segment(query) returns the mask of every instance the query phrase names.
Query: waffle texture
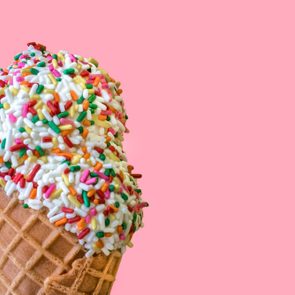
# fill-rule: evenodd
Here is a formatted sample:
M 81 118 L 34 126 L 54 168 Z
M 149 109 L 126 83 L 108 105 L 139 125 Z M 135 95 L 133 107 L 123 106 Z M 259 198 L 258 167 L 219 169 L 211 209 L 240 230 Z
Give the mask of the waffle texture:
M 58 295 L 62 294 L 81 295 L 109 295 L 122 257 L 121 253 L 115 251 L 108 258 L 102 254 L 89 258 L 85 258 L 85 252 L 77 240 L 75 236 L 61 228 L 55 226 L 48 221 L 45 210 L 39 210 L 25 209 L 20 203 L 16 195 L 8 198 L 2 190 L 0 192 L 0 295 Z

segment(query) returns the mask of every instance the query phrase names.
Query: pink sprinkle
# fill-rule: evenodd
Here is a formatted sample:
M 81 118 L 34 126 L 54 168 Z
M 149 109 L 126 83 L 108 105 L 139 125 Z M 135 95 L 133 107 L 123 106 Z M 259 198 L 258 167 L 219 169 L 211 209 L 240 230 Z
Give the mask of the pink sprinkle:
M 24 117 L 26 117 L 28 113 L 29 105 L 28 104 L 24 104 L 22 110 L 22 117 L 26 118 Z
M 55 77 L 61 77 L 61 74 L 55 69 L 51 71 L 53 72 L 51 73 L 53 73 Z
M 17 78 L 16 76 L 16 81 L 19 82 L 20 82 L 24 81 L 24 77 L 20 76 L 18 76 Z
M 76 60 L 73 54 L 70 54 L 70 60 L 73 62 L 77 61 Z
M 114 136 L 116 132 L 115 131 L 111 126 L 108 130 L 109 131 L 110 131 Z
M 17 118 L 12 114 L 7 115 L 9 116 L 9 120 L 13 123 L 15 123 L 17 120 Z
M 90 214 L 91 216 L 95 216 L 97 213 L 96 209 L 95 208 L 91 208 L 90 210 Z
M 48 64 L 50 65 L 48 66 L 50 71 L 52 72 L 54 69 L 53 65 L 52 64 Z
M 88 186 L 89 185 L 96 183 L 97 179 L 96 178 L 92 178 L 88 180 L 85 182 Z
M 88 227 L 86 228 L 82 231 L 79 233 L 77 237 L 79 238 L 77 239 L 83 239 L 90 231 L 90 230 Z
M 16 138 L 15 141 L 16 144 L 22 144 L 22 139 L 18 138 Z
M 56 186 L 55 184 L 51 184 L 45 193 L 45 197 L 48 198 L 49 198 L 53 191 L 55 190 Z
M 88 214 L 85 218 L 86 223 L 88 223 L 88 225 L 91 221 L 91 216 L 89 215 Z
M 18 67 L 21 68 L 22 68 L 26 65 L 24 63 L 20 62 L 19 64 L 18 62 Z
M 60 121 L 61 124 L 64 125 L 70 124 L 71 125 L 74 127 L 75 127 L 75 125 L 73 121 L 69 119 L 63 118 L 61 118 Z
M 107 176 L 100 172 L 96 170 L 94 171 L 97 175 L 98 174 L 99 177 L 105 180 L 109 180 L 109 178 Z
M 108 189 L 105 193 L 105 199 L 109 199 L 110 197 L 110 192 Z
M 101 113 L 101 115 L 110 115 L 113 113 L 109 110 L 102 110 Z
M 85 169 L 87 170 L 84 170 L 80 178 L 80 180 L 83 184 L 85 182 L 88 177 L 90 173 L 89 169 Z
M 121 233 L 119 236 L 120 240 L 125 240 L 125 238 L 126 238 L 124 233 Z

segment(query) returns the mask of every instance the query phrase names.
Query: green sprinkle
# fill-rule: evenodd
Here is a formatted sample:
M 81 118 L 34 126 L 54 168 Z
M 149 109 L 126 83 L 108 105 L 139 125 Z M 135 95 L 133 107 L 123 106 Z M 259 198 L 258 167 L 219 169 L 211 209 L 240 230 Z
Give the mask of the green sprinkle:
M 47 64 L 43 61 L 41 62 L 40 62 L 36 65 L 39 67 L 45 67 L 46 65 Z
M 56 60 L 58 59 L 58 58 L 57 54 L 52 54 L 52 58 Z
M 26 154 L 26 150 L 27 149 L 24 148 L 20 149 L 19 154 L 20 157 L 22 157 Z
M 122 224 L 123 231 L 124 230 L 128 229 L 127 228 L 127 225 L 124 221 Z
M 84 100 L 84 98 L 82 95 L 77 101 L 78 104 L 82 104 Z
M 135 193 L 136 192 L 140 194 L 142 193 L 142 190 L 140 189 L 135 189 Z
M 93 177 L 98 177 L 98 174 L 94 172 L 90 172 L 90 176 Z
M 89 108 L 96 109 L 97 109 L 98 106 L 96 104 L 92 103 L 91 102 L 89 106 L 91 107 Z
M 39 84 L 36 91 L 37 94 L 41 94 L 44 89 L 44 85 L 40 84 Z
M 110 121 L 110 116 L 107 116 L 106 120 L 109 121 Z
M 76 128 L 78 129 L 80 134 L 82 134 L 84 129 L 81 125 L 80 127 Z
M 36 56 L 35 55 L 35 53 L 33 52 L 29 55 L 32 57 Z
M 124 193 L 121 193 L 121 196 L 124 201 L 127 201 L 128 200 L 128 196 Z
M 88 112 L 84 111 L 80 113 L 77 119 L 78 122 L 82 122 L 86 116 L 88 114 L 86 113 Z
M 44 150 L 39 146 L 36 146 L 36 149 L 40 155 L 40 156 L 44 156 L 45 154 Z
M 82 193 L 83 200 L 86 207 L 90 207 L 90 203 L 89 199 L 87 195 L 87 192 L 83 190 Z
M 36 69 L 34 68 L 33 68 L 30 69 L 31 74 L 36 75 L 40 72 Z
M 18 53 L 20 54 L 17 54 L 14 58 L 15 61 L 19 60 L 19 59 L 22 54 L 23 53 Z
M 106 176 L 110 176 L 111 172 L 110 173 L 110 169 L 105 169 L 104 173 Z
M 90 108 L 91 115 L 92 114 L 96 113 L 95 112 L 95 109 Z
M 104 236 L 104 232 L 102 231 L 100 231 L 96 233 L 96 236 L 99 238 L 103 238 Z
M 42 119 L 43 124 L 47 124 L 48 122 L 48 120 L 44 118 L 45 119 Z
M 26 204 L 23 204 L 23 208 L 27 209 L 28 208 L 29 208 L 28 204 L 24 203 Z
M 58 78 L 57 76 L 56 81 L 60 82 L 62 80 L 59 76 Z
M 5 137 L 1 143 L 1 148 L 4 149 L 6 144 L 6 139 Z
M 76 172 L 82 169 L 81 168 L 79 165 L 75 165 L 77 166 L 71 166 L 70 169 L 71 172 Z
M 88 89 L 92 89 L 93 87 L 93 85 L 91 84 L 85 84 L 86 88 Z
M 69 112 L 67 111 L 65 111 L 60 113 L 56 116 L 59 118 L 63 118 L 68 116 L 69 114 Z
M 125 117 L 126 121 L 128 119 L 128 115 L 126 113 Z
M 68 160 L 64 160 L 64 161 L 61 162 L 63 163 L 67 163 L 65 164 L 70 165 L 72 163 Z
M 107 218 L 105 220 L 105 226 L 109 226 L 110 224 L 110 220 L 111 219 Z
M 106 158 L 107 157 L 103 154 L 100 154 L 99 156 L 99 160 L 100 158 L 103 162 Z
M 20 130 L 18 131 L 22 133 L 25 132 L 25 128 L 23 127 L 21 127 L 17 130 Z
M 137 219 L 137 214 L 135 212 L 133 215 L 133 221 L 131 222 L 135 223 Z
M 3 107 L 3 104 L 1 102 L 0 104 L 0 109 L 4 108 Z
M 31 121 L 34 123 L 35 123 L 40 120 L 39 119 L 38 115 L 34 115 L 36 116 L 33 116 Z
M 114 204 L 116 208 L 119 208 L 120 206 L 120 204 L 117 200 Z
M 88 97 L 88 101 L 91 103 L 96 99 L 96 95 L 94 94 L 93 94 Z
M 115 186 L 112 184 L 109 185 L 109 189 L 112 193 L 115 189 Z
M 59 128 L 53 121 L 49 121 L 48 124 L 50 128 L 58 134 L 61 132 Z
M 94 125 L 95 123 L 92 119 L 90 122 L 91 125 Z
M 111 175 L 114 177 L 116 176 L 116 173 L 114 169 L 112 167 L 110 170 Z
M 5 166 L 10 169 L 12 164 L 10 161 L 6 161 L 8 162 L 4 162 Z
M 75 73 L 75 69 L 73 68 L 67 68 L 69 69 L 65 69 L 63 72 L 64 74 L 69 75 L 74 74 Z

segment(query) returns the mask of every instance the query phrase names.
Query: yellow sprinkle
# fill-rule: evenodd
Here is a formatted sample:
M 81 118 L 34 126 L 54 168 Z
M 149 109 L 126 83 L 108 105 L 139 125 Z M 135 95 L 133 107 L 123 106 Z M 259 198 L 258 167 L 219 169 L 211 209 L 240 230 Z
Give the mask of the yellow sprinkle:
M 27 133 L 30 134 L 31 134 L 31 130 L 32 131 L 28 126 L 26 126 L 24 127 Z
M 79 162 L 82 156 L 80 155 L 76 155 L 72 157 L 74 158 L 71 159 L 71 163 L 74 164 L 80 163 Z
M 23 85 L 20 86 L 22 87 L 20 87 L 22 91 L 29 93 L 30 89 L 29 91 L 29 88 Z
M 68 178 L 66 174 L 62 174 L 62 178 L 63 178 L 65 184 L 68 186 L 70 185 Z
M 75 108 L 73 106 L 69 109 L 69 113 L 71 117 L 74 117 L 75 113 Z
M 68 195 L 68 198 L 71 203 L 75 206 L 80 208 L 81 206 L 81 205 L 75 197 L 71 195 Z
M 82 64 L 77 64 L 77 66 L 76 66 L 78 70 L 80 70 L 82 66 L 80 65 Z
M 0 186 L 3 187 L 5 186 L 5 182 L 3 178 L 1 178 L 0 181 Z
M 56 69 L 58 66 L 57 60 L 53 59 L 52 62 L 53 67 Z
M 109 217 L 110 221 L 114 221 L 115 220 L 115 216 L 112 214 L 110 214 Z
M 64 57 L 62 53 L 58 52 L 60 53 L 57 54 L 59 59 L 63 61 L 64 61 Z
M 58 189 L 60 190 L 57 190 L 53 193 L 52 193 L 50 197 L 53 198 L 57 197 L 62 193 L 62 189 Z
M 48 76 L 52 83 L 55 85 L 57 84 L 57 82 L 53 75 L 51 74 L 52 73 L 48 74 Z
M 93 89 L 88 89 L 88 93 L 91 94 L 92 94 L 96 91 Z
M 45 118 L 43 114 L 41 109 L 37 109 L 38 116 L 40 120 L 43 120 Z
M 58 146 L 58 142 L 56 137 L 54 137 L 52 138 L 52 142 L 55 148 L 56 147 Z
M 74 127 L 73 126 L 69 124 L 67 125 L 61 125 L 59 126 L 60 130 L 70 130 Z
M 42 92 L 46 93 L 53 94 L 55 90 L 51 89 L 44 89 L 44 91 Z
M 95 218 L 93 217 L 91 220 L 91 224 L 92 230 L 96 230 L 97 228 L 97 223 Z
M 86 89 L 85 83 L 83 82 L 79 82 L 79 85 L 83 88 L 81 89 Z
M 91 57 L 87 59 L 88 61 L 89 62 L 93 64 L 94 64 L 97 68 L 99 64 L 97 60 Z
M 35 106 L 34 108 L 37 109 L 39 109 L 43 104 L 42 100 L 39 100 Z
M 3 108 L 6 110 L 8 110 L 10 108 L 10 104 L 6 102 L 6 103 L 3 104 Z
M 27 161 L 32 162 L 32 163 L 37 161 L 37 158 L 34 156 L 30 156 L 32 157 L 28 157 Z
M 111 152 L 109 154 L 108 152 L 108 157 L 113 160 L 118 162 L 121 160 Z
M 48 163 L 48 157 L 47 156 L 44 156 L 39 158 L 43 163 Z
M 19 91 L 19 90 L 13 87 L 11 87 L 10 90 L 13 95 L 16 96 Z
M 3 95 L 4 93 L 4 89 L 0 89 L 0 95 Z
M 39 100 L 40 98 L 41 97 L 37 94 L 35 94 L 30 97 L 33 99 Z
M 97 118 L 97 116 L 93 116 L 95 117 L 93 118 L 96 125 L 99 126 L 103 127 L 104 128 L 109 128 L 111 127 L 111 123 L 109 123 L 109 122 L 105 120 L 106 121 L 102 121 Z

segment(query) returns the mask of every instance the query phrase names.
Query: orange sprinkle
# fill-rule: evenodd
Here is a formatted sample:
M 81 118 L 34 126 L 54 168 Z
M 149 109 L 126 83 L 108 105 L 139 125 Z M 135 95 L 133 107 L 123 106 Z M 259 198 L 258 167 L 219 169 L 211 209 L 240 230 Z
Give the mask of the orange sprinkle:
M 83 125 L 88 127 L 92 125 L 91 124 L 89 120 L 85 119 L 84 119 L 82 123 L 83 123 Z
M 63 156 L 67 158 L 71 158 L 70 159 L 74 156 L 70 153 L 62 152 L 58 153 L 55 153 L 59 156 Z
M 56 92 L 53 93 L 55 102 L 59 102 L 60 101 L 60 97 L 58 93 Z
M 52 151 L 54 153 L 58 153 L 62 151 L 58 148 L 53 148 Z
M 102 167 L 104 165 L 100 162 L 97 162 L 97 163 L 94 168 L 94 170 L 95 170 L 99 171 Z
M 114 234 L 111 233 L 105 233 L 105 237 L 110 237 Z
M 96 77 L 93 83 L 93 84 L 96 88 L 100 82 L 100 78 L 98 77 Z
M 110 209 L 111 207 L 114 212 L 118 212 L 119 209 L 112 204 L 111 203 L 110 207 Z
M 86 128 L 84 128 L 82 133 L 82 137 L 85 138 L 86 138 L 89 132 Z
M 89 106 L 89 101 L 88 100 L 84 100 L 83 103 L 83 109 L 84 111 L 88 110 Z
M 86 160 L 90 158 L 90 153 L 86 153 L 84 156 L 84 157 Z
M 80 230 L 83 230 L 84 229 L 86 225 L 85 220 L 83 217 L 77 224 L 77 228 Z
M 93 189 L 89 191 L 88 191 L 87 195 L 88 197 L 92 197 L 95 193 L 96 191 L 97 190 Z
M 106 142 L 107 142 L 111 141 L 111 137 L 110 136 L 106 136 Z
M 61 135 L 65 136 L 71 134 L 73 130 L 74 129 L 69 129 L 71 130 L 65 130 L 61 131 Z
M 105 115 L 98 115 L 98 119 L 102 121 L 105 121 L 107 118 L 107 116 Z
M 37 189 L 35 188 L 33 188 L 30 193 L 29 198 L 31 199 L 35 199 L 37 194 Z
M 117 231 L 120 235 L 123 231 L 123 227 L 122 226 L 119 226 L 117 227 Z
M 93 203 L 96 205 L 100 204 L 99 203 L 99 200 L 98 199 L 94 199 Z
M 102 240 L 98 240 L 96 243 L 96 246 L 99 248 L 103 248 L 104 246 L 104 242 Z
M 106 191 L 108 188 L 108 183 L 105 182 L 102 186 L 101 189 L 101 191 L 106 192 Z
M 77 194 L 76 190 L 71 186 L 67 187 L 69 188 L 71 195 L 76 196 Z
M 78 97 L 75 91 L 71 90 L 70 89 L 70 94 L 72 98 L 74 101 L 78 100 Z
M 88 152 L 87 151 L 87 147 L 83 146 L 81 149 L 83 152 L 84 153 Z
M 118 89 L 117 92 L 119 95 L 122 94 L 123 90 L 122 89 Z
M 4 163 L 3 157 L 1 155 L 0 159 L 0 163 Z
M 55 226 L 60 226 L 66 224 L 68 220 L 67 219 L 66 217 L 63 218 L 55 222 Z

